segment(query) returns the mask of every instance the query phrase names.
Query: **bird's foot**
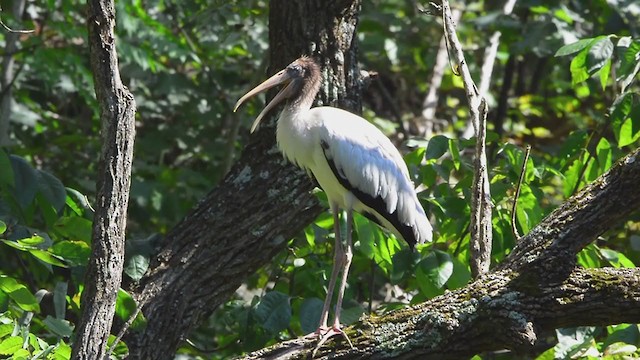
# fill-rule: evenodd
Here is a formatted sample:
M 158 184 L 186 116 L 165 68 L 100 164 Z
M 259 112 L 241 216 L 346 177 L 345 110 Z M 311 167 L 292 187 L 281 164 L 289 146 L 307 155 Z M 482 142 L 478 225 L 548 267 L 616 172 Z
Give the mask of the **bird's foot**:
M 310 334 L 304 337 L 312 337 L 318 336 L 318 342 L 312 353 L 312 358 L 314 358 L 317 352 L 327 340 L 334 336 L 338 335 L 342 335 L 346 340 L 352 350 L 354 347 L 351 341 L 345 332 L 341 329 L 339 325 L 335 325 L 329 328 L 323 328 L 321 327 L 316 330 L 316 332 Z

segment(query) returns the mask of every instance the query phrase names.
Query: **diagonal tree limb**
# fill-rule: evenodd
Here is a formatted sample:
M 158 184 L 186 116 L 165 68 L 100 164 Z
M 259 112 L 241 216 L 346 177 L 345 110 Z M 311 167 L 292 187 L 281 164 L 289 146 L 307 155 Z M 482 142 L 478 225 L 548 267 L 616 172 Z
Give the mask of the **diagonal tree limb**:
M 76 340 L 73 345 L 72 359 L 103 359 L 113 319 L 117 294 L 121 284 L 124 258 L 125 233 L 129 195 L 135 133 L 135 116 L 136 106 L 133 96 L 122 83 L 118 67 L 118 60 L 115 45 L 115 10 L 113 0 L 89 0 L 87 18 L 90 52 L 90 59 L 94 80 L 94 86 L 100 109 L 103 141 L 98 169 L 96 209 L 94 216 L 92 242 L 92 252 L 85 278 L 85 288 L 82 294 L 82 316 L 78 327 Z
M 626 269 L 603 268 L 583 269 L 574 267 L 576 253 L 604 232 L 640 209 L 640 192 L 627 190 L 640 187 L 640 147 L 620 161 L 605 174 L 567 201 L 520 240 L 517 247 L 495 271 L 484 275 L 468 285 L 409 308 L 378 316 L 367 316 L 345 330 L 353 343 L 353 349 L 337 337 L 319 351 L 317 359 L 395 358 L 400 359 L 424 357 L 442 359 L 468 358 L 480 352 L 510 349 L 517 352 L 528 349 L 536 343 L 538 333 L 562 327 L 599 326 L 628 322 L 640 323 L 640 268 Z M 248 355 L 244 359 L 306 359 L 316 344 L 313 339 L 300 338 L 281 343 Z
M 244 280 L 258 269 L 271 261 L 277 252 L 285 249 L 288 241 L 314 220 L 323 209 L 310 191 L 314 186 L 305 173 L 284 161 L 275 144 L 275 130 L 272 122 L 261 127 L 223 181 L 198 206 L 167 234 L 163 247 L 143 279 L 129 289 L 141 305 L 148 326 L 141 332 L 131 331 L 124 337 L 133 359 L 172 359 L 178 346 L 200 320 L 229 299 Z M 324 81 L 318 100 L 323 104 L 330 104 L 356 112 L 360 110 L 360 73 L 357 67 L 355 33 L 361 1 L 357 0 L 307 0 L 303 1 L 271 0 L 269 14 L 270 74 L 284 67 L 302 54 L 314 56 L 322 66 Z

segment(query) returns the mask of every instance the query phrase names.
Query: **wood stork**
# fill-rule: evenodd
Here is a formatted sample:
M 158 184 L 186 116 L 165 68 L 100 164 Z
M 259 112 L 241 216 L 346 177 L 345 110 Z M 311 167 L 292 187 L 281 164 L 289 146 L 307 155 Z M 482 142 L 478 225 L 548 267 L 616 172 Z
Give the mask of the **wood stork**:
M 263 117 L 279 103 L 286 100 L 286 104 L 278 119 L 276 135 L 279 148 L 286 158 L 312 175 L 326 194 L 334 217 L 335 244 L 334 263 L 317 333 L 325 338 L 341 333 L 339 316 L 352 256 L 352 211 L 357 211 L 404 239 L 410 246 L 432 240 L 432 228 L 418 199 L 405 164 L 399 152 L 381 131 L 361 117 L 334 107 L 311 107 L 321 85 L 321 70 L 312 58 L 302 56 L 240 98 L 235 105 L 234 112 L 244 102 L 254 95 L 281 84 L 286 85 L 261 112 L 252 124 L 251 133 L 255 130 Z M 328 314 L 336 281 L 340 271 L 342 274 L 332 326 L 327 326 Z M 346 210 L 346 244 L 344 248 L 341 240 L 339 216 L 340 209 Z

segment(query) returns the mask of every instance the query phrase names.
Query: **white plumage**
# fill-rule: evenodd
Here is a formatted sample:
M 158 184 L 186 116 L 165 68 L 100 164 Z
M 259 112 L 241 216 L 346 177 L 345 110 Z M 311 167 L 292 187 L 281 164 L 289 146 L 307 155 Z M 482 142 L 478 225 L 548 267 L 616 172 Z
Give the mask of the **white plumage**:
M 348 209 L 345 197 L 352 191 L 341 184 L 329 165 L 329 161 L 332 161 L 340 176 L 346 180 L 350 185 L 375 199 L 379 197 L 383 200 L 386 213 L 391 214 L 397 212 L 397 218 L 412 229 L 414 239 L 408 239 L 384 216 L 384 212 L 367 205 L 356 196 L 352 209 L 363 214 L 367 213 L 375 216 L 376 220 L 400 238 L 404 238 L 411 246 L 431 240 L 431 226 L 417 197 L 406 166 L 400 154 L 388 138 L 373 125 L 355 114 L 334 107 L 317 107 L 304 112 L 288 108 L 283 111 L 278 120 L 277 135 L 278 146 L 286 158 L 297 165 L 310 171 L 326 194 L 330 203 L 335 202 L 339 208 Z M 327 145 L 326 149 L 322 148 L 323 143 Z
M 406 166 L 400 154 L 388 138 L 374 126 L 361 117 L 343 110 L 331 107 L 310 108 L 321 84 L 321 74 L 318 65 L 308 57 L 302 57 L 255 88 L 238 100 L 235 109 L 251 96 L 281 84 L 287 84 L 257 117 L 252 126 L 252 132 L 267 112 L 280 102 L 286 100 L 287 104 L 279 117 L 276 136 L 279 148 L 287 159 L 310 172 L 327 195 L 334 217 L 336 239 L 334 265 L 317 333 L 323 335 L 323 341 L 334 334 L 341 333 L 339 318 L 342 300 L 352 255 L 351 234 L 352 210 L 361 213 L 380 224 L 408 242 L 411 247 L 432 239 L 431 226 L 417 197 Z M 334 325 L 327 328 L 328 311 L 337 277 L 342 270 L 342 277 L 337 300 Z M 347 213 L 346 248 L 341 245 L 338 214 L 340 209 L 345 209 Z

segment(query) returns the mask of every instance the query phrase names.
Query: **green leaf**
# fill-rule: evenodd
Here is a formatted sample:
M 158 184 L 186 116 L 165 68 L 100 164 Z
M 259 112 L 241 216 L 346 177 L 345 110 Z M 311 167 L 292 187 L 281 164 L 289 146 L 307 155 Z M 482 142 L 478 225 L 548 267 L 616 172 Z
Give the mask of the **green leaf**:
M 471 279 L 471 273 L 467 265 L 456 258 L 453 258 L 453 270 L 452 274 L 448 280 L 446 284 L 449 289 L 455 289 L 460 288 L 466 285 Z
M 136 311 L 137 307 L 135 300 L 127 292 L 122 289 L 119 289 L 116 301 L 116 306 L 115 313 L 121 320 L 126 321 L 130 319 Z
M 117 337 L 113 335 L 109 335 L 108 342 L 107 344 L 110 349 L 112 348 L 112 354 L 117 356 L 115 356 L 115 358 L 122 359 L 126 358 L 129 353 L 129 350 L 126 344 L 122 341 L 118 341 L 118 342 L 114 348 L 113 344 Z
M 561 328 L 556 330 L 556 334 L 558 339 L 558 344 L 554 347 L 556 358 L 565 359 L 571 358 L 579 351 L 591 347 L 593 342 L 593 337 L 597 327 L 579 327 L 577 328 Z
M 635 268 L 635 264 L 628 258 L 624 254 L 614 250 L 610 249 L 598 248 L 599 251 L 603 258 L 607 260 L 611 266 L 618 268 Z
M 71 240 L 81 240 L 87 243 L 91 243 L 92 226 L 92 222 L 84 218 L 77 216 L 72 216 L 68 217 L 62 217 L 58 220 L 54 226 L 56 230 L 63 236 Z
M 11 300 L 12 300 L 22 309 L 26 311 L 39 312 L 40 310 L 38 302 L 34 296 L 24 285 L 20 284 L 14 279 L 10 277 L 4 275 L 0 275 L 0 290 L 7 294 Z
M 9 335 L 13 332 L 14 327 L 15 327 L 13 323 L 8 323 L 6 324 L 0 324 L 0 339 L 1 339 Z
M 577 42 L 562 46 L 562 47 L 557 50 L 554 56 L 557 57 L 569 55 L 575 53 L 588 47 L 592 44 L 595 39 L 593 38 L 582 39 L 577 41 Z
M 606 37 L 599 37 L 593 44 L 589 49 L 586 63 L 588 68 L 588 73 L 593 74 L 599 70 L 604 66 L 606 62 L 610 60 L 614 50 L 614 44 L 608 36 Z
M 255 309 L 255 315 L 260 322 L 262 327 L 271 333 L 275 334 L 287 328 L 291 319 L 291 309 L 289 296 L 283 293 L 276 291 L 272 291 L 263 296 Z
M 66 298 L 67 294 L 68 286 L 67 282 L 60 281 L 57 282 L 53 292 L 53 299 L 55 314 L 57 319 L 64 319 L 66 314 L 66 304 L 67 306 Z
M 633 355 L 639 349 L 635 345 L 619 342 L 609 345 L 604 351 L 604 356 L 614 356 Z
M 36 249 L 29 249 L 28 252 L 32 255 L 45 263 L 60 267 L 67 268 L 67 264 L 65 264 L 63 260 L 56 255 L 44 250 Z
M 632 144 L 637 141 L 640 137 L 640 119 L 639 114 L 635 116 L 631 116 L 624 120 L 620 128 L 619 133 L 618 146 L 621 147 L 626 146 Z M 636 108 L 640 109 L 640 105 Z
M 304 299 L 299 311 L 300 323 L 302 331 L 306 334 L 316 331 L 318 327 L 323 306 L 323 302 L 321 299 L 313 297 Z
M 0 355 L 12 355 L 22 348 L 23 340 L 21 336 L 12 336 L 0 342 Z
M 404 249 L 394 254 L 392 261 L 392 269 L 390 273 L 390 279 L 392 284 L 398 284 L 408 276 L 412 276 L 415 263 L 414 258 L 415 260 L 414 252 L 408 249 Z
M 63 259 L 72 266 L 82 266 L 87 265 L 90 257 L 91 251 L 90 247 L 86 242 L 82 241 L 61 241 L 54 244 L 50 249 L 51 252 L 57 256 Z
M 54 208 L 58 213 L 62 210 L 65 204 L 67 195 L 65 187 L 59 179 L 47 172 L 38 169 L 38 190 Z
M 63 341 L 59 341 L 55 349 L 51 355 L 53 360 L 67 360 L 71 358 L 71 347 Z
M 425 154 L 425 159 L 429 160 L 432 159 L 437 159 L 444 155 L 448 149 L 449 145 L 449 140 L 446 136 L 440 135 L 432 137 L 429 141 Z
M 58 319 L 54 318 L 49 315 L 42 321 L 46 328 L 54 334 L 61 337 L 70 337 L 73 333 L 74 326 L 68 321 L 63 319 Z
M 586 64 L 588 53 L 589 55 L 588 48 L 585 48 L 572 60 L 570 66 L 570 70 L 572 77 L 572 85 L 574 86 L 586 80 L 590 77 L 589 73 L 588 73 Z
M 358 304 L 355 306 L 341 309 L 341 313 L 340 317 L 341 323 L 345 325 L 349 325 L 358 321 L 359 319 L 365 312 L 364 308 Z
M 127 261 L 124 269 L 125 273 L 135 281 L 139 281 L 143 276 L 147 270 L 149 266 L 149 257 L 141 254 L 131 255 Z
M 588 268 L 597 268 L 601 266 L 599 252 L 596 247 L 592 243 L 582 250 L 577 254 L 577 263 L 583 267 Z
M 612 63 L 611 59 L 608 59 L 602 68 L 599 73 L 600 75 L 600 83 L 603 90 L 605 89 L 607 84 L 608 80 L 611 70 Z
M 0 149 L 0 189 L 6 186 L 10 187 L 14 187 L 14 175 L 11 163 L 10 157 L 4 150 Z
M 614 102 L 610 110 L 611 122 L 612 129 L 617 141 L 619 147 L 624 146 L 619 144 L 624 143 L 628 143 L 629 140 L 634 137 L 633 128 L 634 130 L 633 121 L 631 124 L 631 131 L 629 131 L 629 127 L 627 124 L 623 129 L 623 125 L 634 109 L 635 97 L 634 93 L 628 92 L 619 96 Z M 624 129 L 625 133 L 621 133 Z
M 434 287 L 441 289 L 451 276 L 453 272 L 453 263 L 449 254 L 442 251 L 437 250 L 432 252 L 419 263 L 419 267 L 425 274 Z
M 35 235 L 28 238 L 25 238 L 17 240 L 17 243 L 26 247 L 33 248 L 37 247 L 37 246 L 42 244 L 46 241 L 45 240 L 42 236 Z
M 461 166 L 460 152 L 457 144 L 459 140 L 453 139 L 449 139 L 449 150 L 451 154 L 453 161 L 454 167 L 456 171 L 459 171 Z
M 1 235 L 6 232 L 7 228 L 7 226 L 4 222 L 0 220 L 0 235 Z
M 27 161 L 20 157 L 11 154 L 10 157 L 14 174 L 15 194 L 19 206 L 23 209 L 27 208 L 33 201 L 38 189 L 38 173 Z

